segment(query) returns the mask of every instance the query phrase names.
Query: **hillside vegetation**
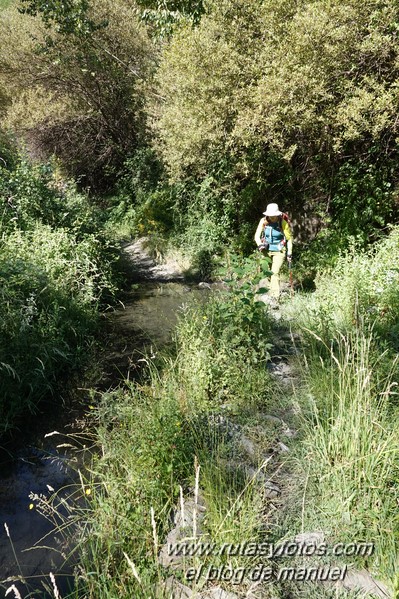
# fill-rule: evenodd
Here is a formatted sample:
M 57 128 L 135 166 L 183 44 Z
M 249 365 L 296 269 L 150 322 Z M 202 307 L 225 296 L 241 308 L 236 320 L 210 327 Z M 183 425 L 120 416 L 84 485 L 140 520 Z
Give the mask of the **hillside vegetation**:
M 14 7 L 3 13 L 0 33 L 4 41 L 0 55 L 4 101 L 8 105 L 2 125 L 22 134 L 40 156 L 58 155 L 66 170 L 87 187 L 112 193 L 105 207 L 114 209 L 117 219 L 124 215 L 133 230 L 174 234 L 175 241 L 200 256 L 202 250 L 213 253 L 232 237 L 238 246 L 248 251 L 258 213 L 270 200 L 279 202 L 294 215 L 304 237 L 313 236 L 326 224 L 330 223 L 324 245 L 330 245 L 332 254 L 352 236 L 361 246 L 374 239 L 397 214 L 397 145 L 398 9 L 395 2 L 360 2 L 350 0 L 285 2 L 270 0 L 250 4 L 241 0 L 166 3 L 163 9 L 154 2 L 79 2 L 73 7 L 33 0 L 23 0 L 23 15 Z
M 207 506 L 203 535 L 214 544 L 290 540 L 299 532 L 322 529 L 329 543 L 370 541 L 375 553 L 345 560 L 370 571 L 398 594 L 398 419 L 399 283 L 399 154 L 399 4 L 393 0 L 112 0 L 21 0 L 0 2 L 0 434 L 22 427 L 28 415 L 42 408 L 74 374 L 82 372 L 99 331 L 99 313 L 114 303 L 119 287 L 119 242 L 144 235 L 158 257 L 177 251 L 189 265 L 189 276 L 224 279 L 224 292 L 182 316 L 172 348 L 157 358 L 140 381 L 128 382 L 91 403 L 96 444 L 101 448 L 92 466 L 93 479 L 81 481 L 87 503 L 82 514 L 81 562 L 76 583 L 81 597 L 94 598 L 169 596 L 163 585 L 171 572 L 158 561 L 176 506 L 200 491 Z M 276 202 L 293 217 L 295 296 L 283 299 L 278 323 L 256 296 L 254 286 L 270 267 L 254 250 L 254 230 L 267 203 Z M 273 582 L 260 597 L 336 597 L 342 591 Z M 269 371 L 272 352 L 283 355 L 293 373 L 290 389 L 278 384 Z M 265 488 L 265 480 L 277 477 L 286 494 L 277 511 Z M 218 554 L 217 566 L 254 568 L 257 562 Z M 298 432 L 281 448 L 281 434 L 272 412 Z M 239 430 L 255 448 L 251 463 L 236 438 Z M 253 590 L 247 577 L 237 589 L 227 581 L 224 587 L 243 596 Z M 175 578 L 186 583 L 182 568 Z M 211 567 L 213 555 L 201 561 Z

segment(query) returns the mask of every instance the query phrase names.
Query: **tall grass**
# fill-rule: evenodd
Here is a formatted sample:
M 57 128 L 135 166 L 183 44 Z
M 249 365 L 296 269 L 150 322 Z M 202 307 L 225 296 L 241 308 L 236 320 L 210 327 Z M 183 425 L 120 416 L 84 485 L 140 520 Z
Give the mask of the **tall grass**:
M 310 297 L 306 295 L 299 295 L 290 309 L 297 324 L 310 328 L 327 340 L 337 331 L 349 331 L 355 327 L 360 319 L 367 324 L 373 324 L 382 341 L 389 343 L 395 350 L 399 351 L 399 323 L 398 319 L 399 309 L 399 227 L 395 226 L 387 237 L 374 244 L 368 252 L 359 252 L 354 248 L 341 255 L 334 267 L 320 272 L 316 279 L 316 292 Z
M 396 424 L 399 413 L 397 406 L 391 404 L 396 394 L 397 383 L 392 376 L 397 361 L 392 362 L 392 372 L 383 379 L 380 371 L 381 357 L 373 334 L 356 331 L 345 336 L 341 335 L 334 339 L 334 345 L 329 348 L 330 360 L 321 362 L 314 356 L 308 364 L 307 381 L 310 390 L 304 451 L 314 479 L 317 483 L 317 505 L 320 510 L 319 521 L 341 541 L 354 542 L 365 541 L 374 543 L 375 549 L 371 564 L 376 572 L 388 579 L 393 577 L 399 555 L 399 526 L 397 518 L 399 459 L 399 434 Z
M 335 268 L 318 276 L 316 290 L 312 297 L 298 296 L 288 310 L 303 331 L 304 371 L 305 387 L 301 397 L 306 431 L 303 456 L 309 469 L 308 497 L 304 503 L 307 526 L 316 526 L 330 532 L 333 539 L 350 542 L 374 542 L 375 553 L 365 561 L 357 560 L 388 582 L 393 583 L 399 557 L 399 529 L 397 515 L 398 499 L 399 447 L 397 390 L 399 371 L 398 365 L 399 279 L 396 265 L 399 257 L 398 230 L 397 226 L 386 239 L 381 241 L 368 253 L 351 252 L 340 258 Z
M 82 543 L 82 569 L 80 580 L 86 597 L 114 597 L 118 594 L 127 597 L 170 597 L 170 591 L 162 590 L 162 583 L 170 573 L 159 565 L 158 554 L 169 530 L 173 528 L 172 517 L 175 507 L 193 499 L 197 488 L 206 505 L 205 521 L 198 523 L 197 533 L 202 540 L 220 545 L 224 542 L 258 538 L 263 520 L 261 492 L 252 478 L 239 468 L 239 456 L 232 440 L 232 422 L 249 409 L 248 400 L 250 393 L 252 406 L 264 407 L 266 394 L 271 398 L 271 382 L 263 363 L 252 359 L 250 338 L 240 349 L 234 345 L 232 332 L 243 326 L 242 314 L 236 313 L 236 320 L 224 318 L 225 311 L 220 309 L 220 301 L 216 300 L 206 307 L 196 308 L 185 314 L 176 331 L 176 354 L 165 356 L 158 365 L 149 367 L 149 379 L 144 383 L 131 383 L 103 398 L 96 413 L 101 455 L 93 467 L 93 490 L 90 509 L 86 515 L 86 530 Z M 206 557 L 188 558 L 177 570 L 184 583 L 184 571 L 188 568 L 215 564 L 215 556 Z M 235 556 L 231 562 L 236 565 L 243 559 Z M 195 536 L 195 530 L 186 530 L 189 537 Z

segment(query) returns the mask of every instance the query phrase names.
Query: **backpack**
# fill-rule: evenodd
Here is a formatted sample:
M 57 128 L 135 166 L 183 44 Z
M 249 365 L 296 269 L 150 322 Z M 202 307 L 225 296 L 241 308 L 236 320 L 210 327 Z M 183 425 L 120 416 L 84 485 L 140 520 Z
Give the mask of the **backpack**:
M 292 225 L 291 220 L 288 215 L 288 214 L 283 212 L 280 217 L 280 219 L 285 220 L 290 226 Z
M 286 213 L 282 213 L 279 218 L 275 223 L 269 223 L 265 216 L 263 230 L 260 238 L 264 240 L 262 241 L 269 251 L 278 252 L 282 250 L 286 245 L 286 239 L 282 230 L 282 220 L 285 220 L 291 226 L 291 221 Z

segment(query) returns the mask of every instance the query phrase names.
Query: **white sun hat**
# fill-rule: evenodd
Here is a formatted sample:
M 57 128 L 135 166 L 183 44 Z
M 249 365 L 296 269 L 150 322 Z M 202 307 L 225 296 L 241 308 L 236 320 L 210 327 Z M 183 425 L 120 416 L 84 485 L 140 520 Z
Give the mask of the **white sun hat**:
M 266 210 L 263 214 L 266 216 L 270 216 L 271 217 L 276 216 L 280 216 L 283 214 L 282 213 L 279 209 L 278 204 L 274 203 L 272 203 L 267 205 Z

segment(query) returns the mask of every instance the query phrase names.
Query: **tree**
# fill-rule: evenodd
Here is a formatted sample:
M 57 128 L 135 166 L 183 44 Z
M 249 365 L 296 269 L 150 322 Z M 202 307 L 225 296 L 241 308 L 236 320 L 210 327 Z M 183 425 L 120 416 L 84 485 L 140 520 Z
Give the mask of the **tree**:
M 161 39 L 170 37 L 178 26 L 183 22 L 197 24 L 200 20 L 204 12 L 204 5 L 203 0 L 137 0 L 137 4 L 142 8 L 142 17 L 145 22 L 154 36 Z
M 125 0 L 101 0 L 90 6 L 84 1 L 76 3 L 43 2 L 39 1 L 29 3 L 28 14 L 19 14 L 13 9 L 4 14 L 0 27 L 0 35 L 6 42 L 0 50 L 1 77 L 6 91 L 13 100 L 5 121 L 7 125 L 23 134 L 36 154 L 46 156 L 54 154 L 62 160 L 69 173 L 79 178 L 83 184 L 99 189 L 106 187 L 113 178 L 113 172 L 122 164 L 126 154 L 134 150 L 146 134 L 146 119 L 144 105 L 148 75 L 152 71 L 155 52 L 134 6 Z
M 322 0 L 308 1 L 261 0 L 251 3 L 240 0 L 216 0 L 207 4 L 207 11 L 197 28 L 185 27 L 175 35 L 164 55 L 159 73 L 160 95 L 166 99 L 159 107 L 160 115 L 158 128 L 163 156 L 174 179 L 183 179 L 190 175 L 200 178 L 208 175 L 215 161 L 224 157 L 232 167 L 230 175 L 231 186 L 238 190 L 258 184 L 263 201 L 291 201 L 312 212 L 331 213 L 336 219 L 342 211 L 343 177 L 348 176 L 343 166 L 350 162 L 353 187 L 349 195 L 360 213 L 353 233 L 360 234 L 378 224 L 378 219 L 391 218 L 395 192 L 385 193 L 387 189 L 395 190 L 398 186 L 397 149 L 399 71 L 398 38 L 399 6 L 393 1 Z M 381 193 L 370 190 L 369 164 L 374 164 L 376 155 L 378 160 L 373 176 L 376 190 L 384 188 L 383 201 Z

